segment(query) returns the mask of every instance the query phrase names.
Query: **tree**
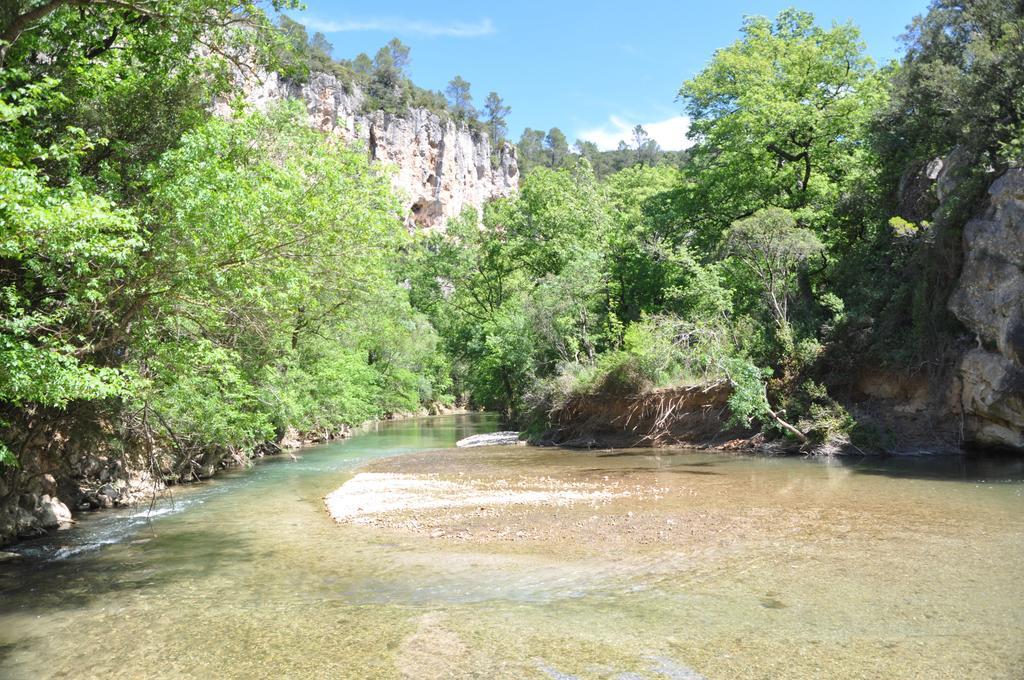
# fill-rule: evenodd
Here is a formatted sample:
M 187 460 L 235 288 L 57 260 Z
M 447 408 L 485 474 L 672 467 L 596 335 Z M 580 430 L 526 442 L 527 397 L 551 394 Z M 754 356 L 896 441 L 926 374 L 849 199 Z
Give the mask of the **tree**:
M 600 151 L 596 144 L 592 142 L 583 140 L 577 140 L 574 145 L 574 151 L 580 158 L 585 159 L 591 166 L 595 175 L 599 180 L 607 177 L 611 172 L 611 167 L 610 160 L 607 154 Z
M 1010 165 L 1024 165 L 1024 83 L 1024 11 L 1019 2 L 996 0 L 972 0 L 965 2 L 933 0 L 926 15 L 915 17 L 903 39 L 907 53 L 893 74 L 889 106 L 882 111 L 876 125 L 877 141 L 895 182 L 908 165 L 948 154 L 957 145 L 969 161 L 963 164 L 973 172 L 989 166 L 996 173 Z
M 642 125 L 638 124 L 633 129 L 633 140 L 635 145 L 637 157 L 636 158 L 638 164 L 643 164 L 644 159 L 642 154 L 645 146 L 651 138 Z
M 374 66 L 373 61 L 366 53 L 360 53 L 352 62 L 352 66 L 353 70 L 360 79 L 367 82 L 372 74 Z
M 470 90 L 470 83 L 457 74 L 448 84 L 445 92 L 448 104 L 456 118 L 460 120 L 467 121 L 474 118 L 474 112 Z
M 795 268 L 809 257 L 822 251 L 824 247 L 816 235 L 810 230 L 798 227 L 792 213 L 781 208 L 767 208 L 759 211 L 751 217 L 734 222 L 726 234 L 728 252 L 756 277 L 770 305 L 771 312 L 778 329 L 788 329 L 788 300 L 793 287 Z
M 396 65 L 395 56 L 390 48 L 386 46 L 379 49 L 373 60 L 374 69 L 367 87 L 367 101 L 363 104 L 367 110 L 382 110 L 393 113 L 398 113 L 408 106 L 406 95 L 406 79 L 400 68 Z
M 133 32 L 170 39 L 172 35 L 177 42 L 199 42 L 208 47 L 215 46 L 232 28 L 246 25 L 255 33 L 267 33 L 271 26 L 257 0 L 89 0 L 7 0 L 0 11 L 0 66 L 4 65 L 9 55 L 26 36 L 32 36 L 40 26 L 67 26 L 70 11 L 77 14 L 81 22 L 99 29 L 84 41 L 66 31 L 67 45 L 73 54 L 94 58 L 111 49 L 115 42 Z M 268 3 L 274 10 L 295 9 L 299 4 L 294 0 L 272 0 Z
M 279 71 L 284 78 L 301 83 L 306 82 L 312 72 L 329 73 L 334 71 L 337 65 L 331 56 L 333 47 L 323 34 L 318 32 L 310 38 L 304 25 L 282 14 L 278 21 L 279 30 L 283 33 L 287 48 L 279 57 L 280 61 Z
M 503 141 L 507 132 L 506 118 L 511 111 L 511 107 L 505 105 L 502 99 L 497 93 L 492 91 L 488 95 L 485 101 L 483 113 L 492 144 L 496 145 Z
M 559 128 L 555 127 L 550 129 L 544 139 L 544 144 L 547 155 L 547 165 L 551 168 L 558 168 L 562 166 L 568 157 L 569 149 L 567 138 Z
M 544 141 L 545 135 L 543 131 L 526 128 L 523 132 L 517 145 L 519 166 L 524 174 L 528 172 L 534 167 L 544 164 Z
M 286 15 L 281 15 L 278 20 L 278 26 L 284 36 L 288 50 L 281 55 L 281 77 L 297 82 L 304 82 L 308 79 L 310 70 L 308 60 L 308 36 L 305 26 L 298 22 L 293 20 Z
M 689 137 L 695 141 L 684 192 L 687 223 L 701 228 L 698 236 L 707 247 L 713 248 L 724 226 L 769 205 L 798 211 L 804 223 L 821 232 L 826 232 L 847 178 L 869 162 L 870 154 L 864 143 L 866 124 L 884 96 L 872 60 L 866 56 L 858 30 L 850 24 L 838 24 L 827 30 L 815 25 L 812 14 L 791 9 L 781 12 L 774 22 L 762 17 L 747 18 L 742 28 L 743 38 L 716 53 L 708 66 L 679 90 L 691 119 Z
M 311 70 L 321 72 L 327 72 L 331 71 L 335 63 L 331 56 L 333 49 L 333 45 L 327 40 L 325 35 L 320 32 L 315 32 L 309 41 L 309 45 L 311 64 Z
M 96 2 L 66 3 L 19 3 L 0 19 L 0 29 L 12 35 L 0 73 L 0 379 L 0 460 L 9 464 L 17 451 L 21 469 L 0 466 L 6 490 L 42 472 L 36 463 L 59 464 L 68 431 L 119 439 L 126 453 L 178 452 L 182 466 L 164 474 L 190 476 L 194 468 L 211 469 L 224 455 L 243 453 L 290 425 L 325 429 L 360 420 L 434 394 L 427 368 L 433 348 L 422 317 L 410 310 L 390 264 L 406 238 L 387 177 L 360 152 L 308 127 L 304 107 L 290 104 L 261 115 L 237 111 L 231 119 L 211 117 L 209 101 L 231 88 L 229 46 L 255 58 L 278 53 L 285 35 L 239 2 Z M 329 58 L 327 41 L 286 23 L 291 34 Z M 412 336 L 426 339 L 422 352 L 410 350 Z
M 536 168 L 525 178 L 520 195 L 490 203 L 481 218 L 473 209 L 449 223 L 446 233 L 430 235 L 418 251 L 412 286 L 414 304 L 428 315 L 443 338 L 455 365 L 466 366 L 462 380 L 468 385 L 474 403 L 486 405 L 514 418 L 523 414 L 525 395 L 539 377 L 551 376 L 560 361 L 595 356 L 602 328 L 601 321 L 604 235 L 607 230 L 606 203 L 585 161 L 576 170 Z
M 657 161 L 659 150 L 657 142 L 653 140 L 643 126 L 638 124 L 633 128 L 633 139 L 635 146 L 635 162 L 639 165 L 654 165 Z
M 390 54 L 392 66 L 404 77 L 410 62 L 410 48 L 404 44 L 396 37 L 389 41 L 386 46 L 386 49 Z

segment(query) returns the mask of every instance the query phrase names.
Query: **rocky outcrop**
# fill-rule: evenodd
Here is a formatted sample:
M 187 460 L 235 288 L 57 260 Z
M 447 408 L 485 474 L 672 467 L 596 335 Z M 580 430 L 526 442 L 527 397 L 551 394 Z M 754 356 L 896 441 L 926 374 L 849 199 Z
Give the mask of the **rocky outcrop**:
M 968 222 L 964 231 L 964 265 L 958 286 L 949 303 L 950 310 L 976 335 L 978 347 L 963 356 L 959 368 L 961 388 L 959 399 L 965 423 L 965 437 L 971 443 L 1009 447 L 1024 451 L 1024 169 L 1011 169 L 994 182 L 989 190 L 989 204 L 985 213 Z
M 275 102 L 288 98 L 304 100 L 313 126 L 325 132 L 338 135 L 346 140 L 362 142 L 373 159 L 392 167 L 394 185 L 404 204 L 406 224 L 413 229 L 442 229 L 448 219 L 457 216 L 468 206 L 478 210 L 489 200 L 510 195 L 518 189 L 519 173 L 515 148 L 508 142 L 493 150 L 487 135 L 425 109 L 412 108 L 399 115 L 378 111 L 364 112 L 364 96 L 358 89 L 348 88 L 331 74 L 313 74 L 308 83 L 301 85 L 281 80 L 273 73 L 262 73 L 241 83 L 246 99 L 257 109 L 264 110 Z M 219 113 L 226 114 L 231 108 L 226 101 L 214 106 Z
M 43 535 L 48 531 L 70 527 L 73 523 L 71 512 L 66 505 L 57 498 L 46 494 L 41 495 L 26 493 L 19 496 L 17 503 L 4 507 L 0 514 L 0 546 L 14 538 L 28 538 Z
M 959 375 L 961 382 L 960 402 L 965 418 L 965 434 L 969 441 L 979 444 L 1004 447 L 1024 451 L 1024 371 L 1021 366 L 997 353 L 983 350 L 973 350 L 964 355 L 959 367 Z

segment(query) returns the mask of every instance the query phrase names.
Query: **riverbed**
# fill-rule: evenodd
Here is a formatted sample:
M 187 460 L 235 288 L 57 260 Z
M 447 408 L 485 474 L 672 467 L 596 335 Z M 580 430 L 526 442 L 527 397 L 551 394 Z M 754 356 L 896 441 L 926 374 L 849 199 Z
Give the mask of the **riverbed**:
M 490 415 L 468 415 L 383 423 L 345 442 L 259 462 L 145 508 L 91 515 L 70 531 L 18 547 L 23 558 L 0 563 L 0 677 L 387 678 L 1024 678 L 1024 471 L 1018 461 L 947 458 L 813 460 L 746 457 L 685 450 L 573 451 L 521 447 L 453 450 L 456 439 L 499 428 Z M 372 507 L 338 523 L 328 516 L 324 497 L 351 482 L 379 497 L 391 478 L 410 488 L 482 495 L 496 502 Z

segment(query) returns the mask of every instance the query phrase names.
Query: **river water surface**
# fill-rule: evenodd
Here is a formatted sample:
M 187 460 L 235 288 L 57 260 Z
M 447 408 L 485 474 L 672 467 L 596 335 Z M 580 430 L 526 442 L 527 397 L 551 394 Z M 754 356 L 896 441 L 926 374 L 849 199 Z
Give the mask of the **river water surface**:
M 747 458 L 691 451 L 574 452 L 517 448 L 435 457 L 420 452 L 451 447 L 461 437 L 498 428 L 490 416 L 470 415 L 383 423 L 346 442 L 264 461 L 196 487 L 176 490 L 173 500 L 145 509 L 112 511 L 85 517 L 75 529 L 17 547 L 23 558 L 0 563 L 0 678 L 391 678 L 503 677 L 569 678 L 1024 678 L 1024 473 L 1019 462 L 921 458 L 891 462 Z M 333 523 L 322 499 L 374 459 L 406 453 L 414 472 L 462 475 L 467 463 L 503 466 L 506 477 L 603 483 L 635 492 L 589 508 L 540 508 L 508 518 L 489 508 L 466 518 L 458 536 Z

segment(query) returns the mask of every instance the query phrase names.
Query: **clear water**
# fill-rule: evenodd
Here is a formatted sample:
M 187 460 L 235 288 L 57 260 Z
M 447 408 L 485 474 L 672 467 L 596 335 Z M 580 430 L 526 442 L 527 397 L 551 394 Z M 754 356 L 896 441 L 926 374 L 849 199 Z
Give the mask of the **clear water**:
M 384 456 L 449 447 L 460 437 L 497 428 L 492 417 L 472 415 L 387 423 L 344 443 L 304 452 L 297 461 L 278 457 L 176 494 L 173 503 L 159 503 L 149 518 L 140 510 L 95 514 L 70 531 L 20 547 L 24 559 L 0 564 L 0 678 L 166 677 L 213 678 L 506 678 L 1024 678 L 1024 471 L 1020 463 L 929 459 L 831 462 L 733 457 L 696 452 L 571 452 L 527 449 L 481 450 L 479 463 L 523 475 L 548 474 L 570 479 L 639 480 L 664 490 L 658 498 L 636 498 L 599 511 L 568 510 L 525 518 L 546 531 L 544 540 L 507 543 L 437 540 L 423 536 L 333 524 L 324 511 L 322 497 L 342 484 L 358 466 Z M 622 518 L 627 507 L 650 528 L 665 521 L 691 538 L 658 542 Z M 423 469 L 450 464 L 415 455 Z

